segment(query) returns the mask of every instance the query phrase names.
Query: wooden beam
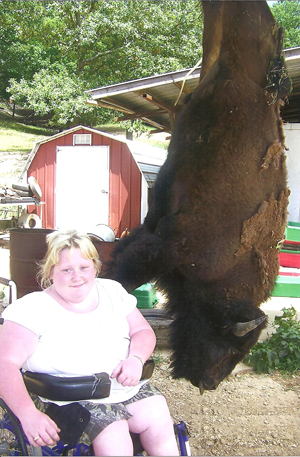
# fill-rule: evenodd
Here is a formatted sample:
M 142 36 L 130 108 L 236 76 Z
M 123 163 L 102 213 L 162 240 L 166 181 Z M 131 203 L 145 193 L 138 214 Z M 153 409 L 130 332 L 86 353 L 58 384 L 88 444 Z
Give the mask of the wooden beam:
M 169 117 L 170 125 L 165 125 L 164 127 L 170 132 L 173 130 L 175 114 L 176 112 L 176 108 L 171 107 L 167 104 L 161 100 L 158 99 L 152 95 L 148 92 L 147 93 L 139 91 L 136 91 L 135 93 L 148 101 L 153 104 L 164 110 L 168 113 Z
M 152 130 L 149 132 L 150 134 L 161 133 L 171 133 L 170 129 L 162 129 L 160 130 Z
M 169 112 L 169 111 L 173 111 L 173 107 L 170 106 L 161 100 L 155 97 L 148 92 L 147 93 L 143 92 L 136 91 L 135 93 L 140 96 L 144 99 L 157 106 Z
M 161 123 L 159 123 L 148 118 L 145 117 L 140 119 L 147 123 L 151 125 L 160 129 L 160 131 L 167 129 L 169 132 L 170 130 L 171 129 L 167 126 Z
M 178 88 L 179 88 L 180 91 L 182 87 L 183 84 L 183 92 L 187 95 L 191 94 L 193 91 L 185 81 L 184 85 L 182 81 L 175 82 L 174 80 L 173 84 Z
M 170 127 L 160 123 L 152 120 L 145 116 L 140 116 L 140 114 L 129 110 L 120 106 L 112 105 L 103 101 L 98 100 L 97 102 L 98 106 L 105 108 L 107 108 L 124 113 L 126 115 L 117 118 L 116 121 L 122 121 L 139 118 L 150 125 L 161 130 L 168 129 L 166 130 L 170 131 Z
M 171 132 L 171 128 L 170 125 L 152 120 L 151 117 L 158 113 L 164 113 L 169 112 L 167 109 L 160 107 L 156 110 L 149 110 L 141 112 L 136 112 L 128 108 L 122 104 L 110 97 L 104 97 L 106 98 L 97 100 L 97 105 L 104 108 L 124 113 L 124 116 L 117 117 L 116 121 L 124 121 L 134 119 L 140 119 L 144 122 L 154 127 L 160 131 L 164 131 Z M 142 93 L 137 95 L 142 96 Z M 173 114 L 171 114 L 173 120 Z M 170 112 L 169 117 L 170 119 Z
M 97 103 L 98 106 L 101 107 L 108 109 L 109 109 L 125 113 L 126 114 L 130 114 L 133 112 L 127 109 L 127 108 L 114 105 L 112 105 L 108 103 L 101 101 L 103 100 L 98 100 Z
M 145 117 L 149 117 L 150 118 L 157 115 L 158 114 L 162 114 L 166 113 L 166 110 L 162 109 L 158 109 L 156 110 L 151 110 L 140 112 L 136 112 L 132 114 L 126 115 L 128 116 L 124 116 L 123 115 L 122 120 L 129 120 L 137 118 Z M 121 118 L 118 118 L 119 121 Z

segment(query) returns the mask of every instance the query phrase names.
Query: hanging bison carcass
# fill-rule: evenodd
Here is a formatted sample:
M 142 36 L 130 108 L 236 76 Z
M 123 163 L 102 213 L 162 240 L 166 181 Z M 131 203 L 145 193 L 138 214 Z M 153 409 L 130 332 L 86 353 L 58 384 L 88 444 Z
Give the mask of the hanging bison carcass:
M 203 63 L 198 87 L 186 102 L 176 121 L 166 161 L 159 173 L 153 193 L 153 201 L 143 224 L 118 244 L 113 256 L 109 276 L 118 280 L 129 290 L 151 280 L 164 291 L 168 299 L 167 308 L 174 318 L 171 326 L 172 364 L 173 376 L 187 378 L 202 391 L 215 388 L 245 356 L 256 342 L 262 329 L 266 324 L 266 317 L 259 307 L 271 294 L 279 268 L 278 255 L 286 224 L 289 191 L 286 186 L 286 174 L 283 133 L 279 110 L 291 88 L 282 57 L 283 29 L 279 28 L 265 1 L 204 1 Z

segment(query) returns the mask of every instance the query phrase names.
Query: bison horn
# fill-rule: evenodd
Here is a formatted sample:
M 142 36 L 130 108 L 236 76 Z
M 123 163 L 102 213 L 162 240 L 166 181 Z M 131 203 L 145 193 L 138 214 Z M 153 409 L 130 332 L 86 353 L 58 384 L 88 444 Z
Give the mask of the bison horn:
M 205 390 L 203 382 L 200 380 L 199 383 L 199 389 L 200 395 L 204 395 L 203 394 Z
M 267 319 L 267 316 L 263 316 L 261 317 L 256 319 L 248 322 L 243 322 L 245 323 L 240 322 L 236 323 L 232 331 L 235 336 L 241 337 L 258 327 L 259 325 Z

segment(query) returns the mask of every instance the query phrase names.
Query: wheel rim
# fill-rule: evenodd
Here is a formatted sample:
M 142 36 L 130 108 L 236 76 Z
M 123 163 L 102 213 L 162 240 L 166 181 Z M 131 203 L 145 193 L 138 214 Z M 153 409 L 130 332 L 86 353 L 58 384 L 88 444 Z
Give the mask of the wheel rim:
M 22 430 L 18 420 L 3 401 L 4 400 L 0 399 L 0 456 L 10 455 L 14 455 L 16 456 L 20 455 L 24 456 L 28 456 L 27 446 L 25 442 Z

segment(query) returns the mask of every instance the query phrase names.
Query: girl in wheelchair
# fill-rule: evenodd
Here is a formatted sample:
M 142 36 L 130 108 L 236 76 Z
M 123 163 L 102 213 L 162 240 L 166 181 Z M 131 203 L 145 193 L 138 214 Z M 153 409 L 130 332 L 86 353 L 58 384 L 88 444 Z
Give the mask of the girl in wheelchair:
M 136 306 L 136 298 L 126 292 L 120 284 L 111 280 L 97 278 L 101 266 L 97 251 L 88 236 L 74 230 L 53 232 L 47 236 L 48 249 L 40 270 L 42 291 L 31 293 L 13 302 L 3 313 L 4 323 L 0 332 L 0 395 L 19 420 L 30 444 L 34 446 L 53 446 L 60 438 L 62 433 L 70 433 L 68 426 L 79 435 L 84 432 L 92 443 L 95 455 L 108 456 L 133 455 L 133 445 L 130 432 L 139 434 L 142 445 L 149 456 L 179 455 L 171 417 L 165 400 L 159 391 L 146 380 L 141 380 L 143 365 L 155 348 L 155 334 Z M 65 379 L 78 379 L 83 376 L 93 377 L 96 373 L 107 372 L 110 376 L 110 392 L 107 398 L 89 398 L 73 402 L 53 399 L 28 393 L 20 369 L 35 373 L 42 373 Z

